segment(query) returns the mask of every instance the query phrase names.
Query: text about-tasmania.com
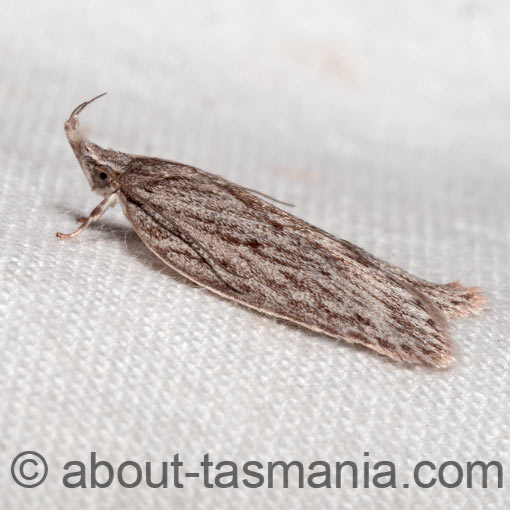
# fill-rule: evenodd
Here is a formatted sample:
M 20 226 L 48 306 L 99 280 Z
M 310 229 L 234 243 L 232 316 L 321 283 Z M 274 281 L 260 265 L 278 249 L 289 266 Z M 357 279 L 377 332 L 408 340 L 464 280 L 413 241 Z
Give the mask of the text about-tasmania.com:
M 214 459 L 210 453 L 204 454 L 200 461 L 193 465 L 185 464 L 183 455 L 176 453 L 161 461 L 139 461 L 127 460 L 115 464 L 93 452 L 80 459 L 70 460 L 51 467 L 41 453 L 28 450 L 14 456 L 11 465 L 12 480 L 19 486 L 29 488 L 40 486 L 50 477 L 60 480 L 64 487 L 72 489 L 106 489 L 115 485 L 130 489 L 143 486 L 156 489 L 181 488 L 190 483 L 202 484 L 205 488 L 232 489 L 243 487 L 255 489 L 260 488 L 380 488 L 415 487 L 426 489 L 437 486 L 453 489 L 460 487 L 502 489 L 504 484 L 504 466 L 499 460 L 474 460 L 461 462 L 454 460 L 420 460 L 409 470 L 400 470 L 394 462 L 387 460 L 373 460 L 368 452 L 364 452 L 361 460 L 356 461 L 348 460 L 328 462 L 321 460 L 306 462 L 298 460 L 248 460 L 243 462 Z

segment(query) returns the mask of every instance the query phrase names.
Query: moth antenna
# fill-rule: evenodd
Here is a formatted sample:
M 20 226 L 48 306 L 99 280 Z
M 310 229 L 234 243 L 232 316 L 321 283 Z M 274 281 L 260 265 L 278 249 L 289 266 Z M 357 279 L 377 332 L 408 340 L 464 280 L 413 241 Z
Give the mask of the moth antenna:
M 295 204 L 289 203 L 275 198 L 267 194 L 261 192 L 257 190 L 241 186 L 240 187 L 247 191 L 258 195 L 263 197 L 280 204 L 291 207 L 295 207 Z

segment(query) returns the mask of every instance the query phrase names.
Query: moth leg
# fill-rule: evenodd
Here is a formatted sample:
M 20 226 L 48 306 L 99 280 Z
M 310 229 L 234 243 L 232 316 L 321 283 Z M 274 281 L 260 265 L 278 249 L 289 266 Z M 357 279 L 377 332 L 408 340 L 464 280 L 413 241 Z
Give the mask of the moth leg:
M 64 234 L 60 232 L 56 232 L 56 236 L 61 239 L 70 239 L 76 236 L 86 229 L 90 224 L 97 220 L 111 207 L 115 205 L 117 201 L 117 196 L 115 192 L 109 195 L 95 207 L 87 219 L 81 218 L 78 219 L 82 224 L 78 229 L 73 232 L 69 234 Z

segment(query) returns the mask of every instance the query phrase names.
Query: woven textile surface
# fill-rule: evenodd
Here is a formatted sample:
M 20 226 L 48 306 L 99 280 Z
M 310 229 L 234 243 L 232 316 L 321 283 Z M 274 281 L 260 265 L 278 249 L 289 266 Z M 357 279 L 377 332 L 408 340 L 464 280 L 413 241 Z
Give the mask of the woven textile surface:
M 413 470 L 418 461 L 447 462 L 499 461 L 510 473 L 510 146 L 510 5 L 504 1 L 453 0 L 428 2 L 324 1 L 116 2 L 6 1 L 2 3 L 0 106 L 0 506 L 4 509 L 179 509 L 504 508 L 510 498 L 508 472 L 500 489 L 491 470 L 486 490 L 476 474 L 471 490 L 467 486 L 420 488 L 413 481 Z M 397 364 L 362 348 L 335 341 L 239 307 L 175 276 L 144 247 L 117 206 L 78 238 L 60 242 L 54 232 L 75 230 L 77 216 L 87 215 L 100 200 L 90 190 L 65 138 L 63 122 L 76 105 L 106 90 L 109 94 L 84 111 L 81 121 L 93 141 L 115 149 L 183 161 L 294 204 L 294 214 L 430 281 L 458 281 L 485 289 L 489 306 L 480 315 L 450 324 L 458 361 L 447 370 Z M 90 466 L 90 451 L 117 467 L 127 460 L 159 466 L 177 453 L 188 471 L 197 471 L 205 453 L 214 461 L 249 461 L 358 462 L 361 477 L 364 462 L 392 461 L 396 467 L 396 488 L 369 487 L 315 488 L 299 488 L 292 474 L 287 489 L 277 477 L 274 488 L 205 488 L 200 479 L 185 479 L 183 488 L 122 487 L 116 480 L 105 489 L 63 487 L 64 463 L 76 459 Z M 25 449 L 45 456 L 50 471 L 38 488 L 22 488 L 12 480 L 11 461 Z M 446 480 L 456 479 L 454 468 L 445 472 Z M 439 473 L 423 470 L 426 482 Z

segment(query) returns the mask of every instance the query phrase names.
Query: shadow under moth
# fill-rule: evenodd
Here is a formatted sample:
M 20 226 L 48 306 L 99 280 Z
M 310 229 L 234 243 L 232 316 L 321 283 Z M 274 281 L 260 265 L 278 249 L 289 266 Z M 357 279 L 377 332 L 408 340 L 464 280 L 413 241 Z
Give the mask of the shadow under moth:
M 128 154 L 100 147 L 86 138 L 79 127 L 79 113 L 101 95 L 77 106 L 65 123 L 67 137 L 92 189 L 104 198 L 77 230 L 70 234 L 56 233 L 60 239 L 73 238 L 102 216 L 105 211 L 119 202 L 135 231 L 148 248 L 166 264 L 190 280 L 226 298 L 269 315 L 296 323 L 311 330 L 353 343 L 358 343 L 397 360 L 430 364 L 444 368 L 453 362 L 452 345 L 446 327 L 447 321 L 479 311 L 485 303 L 485 296 L 478 288 L 466 288 L 456 282 L 445 284 L 430 283 L 375 257 L 358 247 L 309 224 L 258 196 L 254 192 L 198 168 L 158 158 Z

